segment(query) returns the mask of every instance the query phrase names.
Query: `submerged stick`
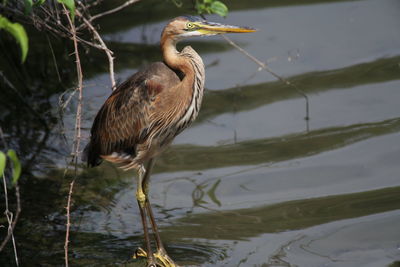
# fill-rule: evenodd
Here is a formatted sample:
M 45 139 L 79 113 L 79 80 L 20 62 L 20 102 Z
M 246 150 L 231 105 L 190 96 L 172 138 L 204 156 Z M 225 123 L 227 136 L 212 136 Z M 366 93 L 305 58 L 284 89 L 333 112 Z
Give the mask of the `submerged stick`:
M 309 118 L 310 120 L 309 111 L 309 99 L 305 92 L 298 88 L 297 86 L 286 79 L 277 74 L 263 62 L 259 60 L 244 49 L 239 46 L 235 43 L 228 37 L 224 35 L 222 35 L 222 39 L 223 37 L 227 42 L 238 50 L 258 65 L 258 66 L 266 71 L 279 80 L 287 85 L 292 87 L 293 88 L 305 99 L 306 105 L 306 114 L 304 119 L 306 120 L 306 127 L 307 133 L 309 130 Z

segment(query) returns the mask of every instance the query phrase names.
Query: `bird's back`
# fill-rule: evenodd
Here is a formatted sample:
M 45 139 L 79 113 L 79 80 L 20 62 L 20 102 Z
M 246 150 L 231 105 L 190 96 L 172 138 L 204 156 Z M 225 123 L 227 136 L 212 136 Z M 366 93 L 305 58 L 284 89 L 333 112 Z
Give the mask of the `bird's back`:
M 149 65 L 133 75 L 117 87 L 105 102 L 97 114 L 92 127 L 90 141 L 84 151 L 83 160 L 87 161 L 89 166 L 95 166 L 101 163 L 102 157 L 109 155 L 118 156 L 121 160 L 134 158 L 137 154 L 137 147 L 145 142 L 150 133 L 151 118 L 150 116 L 151 112 L 155 107 L 155 100 L 159 94 L 168 89 L 177 86 L 181 80 L 178 75 L 182 75 L 174 71 L 162 62 L 157 62 Z

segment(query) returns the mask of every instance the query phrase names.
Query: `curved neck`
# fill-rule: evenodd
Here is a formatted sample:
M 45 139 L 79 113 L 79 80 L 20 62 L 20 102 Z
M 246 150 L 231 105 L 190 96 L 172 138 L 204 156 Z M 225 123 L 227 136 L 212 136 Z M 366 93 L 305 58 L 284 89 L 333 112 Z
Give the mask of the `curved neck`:
M 170 67 L 175 70 L 178 70 L 185 74 L 185 76 L 192 72 L 193 72 L 193 68 L 189 61 L 186 57 L 181 56 L 179 52 L 176 50 L 176 46 L 177 40 L 170 38 L 167 34 L 163 33 L 161 40 L 161 48 L 163 55 L 164 60 L 166 64 Z
M 183 73 L 184 77 L 179 85 L 175 89 L 180 91 L 180 97 L 177 98 L 180 102 L 177 106 L 182 107 L 182 112 L 179 116 L 179 120 L 176 125 L 178 129 L 177 134 L 196 118 L 200 108 L 204 89 L 205 73 L 203 61 L 199 55 L 189 46 L 185 47 L 180 53 L 176 49 L 176 44 L 177 40 L 170 38 L 167 34 L 163 33 L 161 40 L 161 47 L 165 63 L 171 68 L 179 71 Z M 176 99 L 176 95 L 172 96 Z

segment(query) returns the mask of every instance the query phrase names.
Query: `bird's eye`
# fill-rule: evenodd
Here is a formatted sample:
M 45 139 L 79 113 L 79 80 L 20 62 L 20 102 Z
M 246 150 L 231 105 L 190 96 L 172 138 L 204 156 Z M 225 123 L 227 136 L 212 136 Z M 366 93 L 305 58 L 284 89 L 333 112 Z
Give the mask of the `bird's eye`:
M 188 29 L 191 29 L 195 27 L 195 25 L 193 23 L 189 22 L 188 21 L 187 25 L 186 25 Z

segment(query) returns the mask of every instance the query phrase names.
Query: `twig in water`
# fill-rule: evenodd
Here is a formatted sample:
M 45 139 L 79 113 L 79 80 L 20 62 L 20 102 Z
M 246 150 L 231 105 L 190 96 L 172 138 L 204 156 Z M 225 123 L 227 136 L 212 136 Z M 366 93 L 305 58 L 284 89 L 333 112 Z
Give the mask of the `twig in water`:
M 70 216 L 71 202 L 74 184 L 75 182 L 75 177 L 70 184 L 67 202 L 66 210 L 67 214 L 66 233 L 64 248 L 65 252 L 65 263 L 66 267 L 68 267 L 68 250 L 69 238 L 71 222 L 70 220 Z
M 267 65 L 259 60 L 253 56 L 248 52 L 239 46 L 235 43 L 228 37 L 224 35 L 221 36 L 227 41 L 227 42 L 238 50 L 258 65 L 263 69 L 285 84 L 292 87 L 293 88 L 305 99 L 306 103 L 306 115 L 304 119 L 306 120 L 306 128 L 308 132 L 309 130 L 309 100 L 307 95 L 294 84 L 293 84 L 289 81 L 285 79 L 271 70 Z

